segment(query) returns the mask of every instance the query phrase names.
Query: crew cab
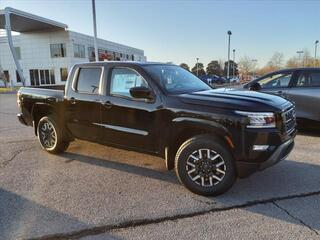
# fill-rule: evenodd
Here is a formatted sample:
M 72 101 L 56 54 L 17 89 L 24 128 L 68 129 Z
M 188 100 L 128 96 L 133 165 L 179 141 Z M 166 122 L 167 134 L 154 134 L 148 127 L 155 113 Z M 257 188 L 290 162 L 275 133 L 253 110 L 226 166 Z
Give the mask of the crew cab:
M 78 64 L 71 69 L 64 91 L 35 88 L 21 88 L 17 95 L 20 112 L 18 118 L 22 124 L 32 126 L 42 148 L 50 153 L 61 153 L 67 149 L 70 142 L 79 139 L 90 141 L 110 146 L 152 154 L 164 158 L 168 170 L 174 169 L 180 181 L 191 191 L 203 195 L 218 195 L 228 190 L 238 177 L 245 177 L 256 171 L 264 169 L 286 158 L 293 148 L 296 129 L 295 109 L 292 103 L 280 97 L 252 91 L 222 90 L 214 89 L 186 70 L 175 65 L 158 63 L 120 62 L 97 62 Z

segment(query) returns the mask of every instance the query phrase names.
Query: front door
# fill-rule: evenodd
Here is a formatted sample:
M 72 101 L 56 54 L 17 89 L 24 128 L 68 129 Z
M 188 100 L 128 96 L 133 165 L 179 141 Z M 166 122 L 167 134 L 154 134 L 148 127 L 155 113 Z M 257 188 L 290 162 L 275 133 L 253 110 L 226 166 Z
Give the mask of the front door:
M 136 99 L 131 96 L 129 91 L 131 87 L 142 86 L 148 87 L 151 89 L 150 85 L 138 71 L 134 69 L 126 67 L 116 67 L 110 69 L 108 80 L 107 94 L 104 98 L 101 109 L 101 125 L 103 128 L 103 137 L 104 141 L 112 144 L 134 148 L 150 152 L 156 151 L 157 147 L 157 143 L 159 139 L 155 139 L 157 128 L 157 115 L 158 114 L 159 99 L 155 96 L 153 100 L 141 99 Z
M 288 89 L 290 85 L 291 79 L 293 79 L 293 72 L 288 72 L 276 73 L 268 75 L 264 78 L 263 78 L 258 81 L 261 86 L 261 92 L 273 94 L 286 98 L 287 96 Z
M 288 98 L 295 103 L 297 115 L 298 118 L 308 119 L 318 121 L 320 121 L 320 107 L 318 103 L 320 102 L 320 70 L 305 70 L 304 71 L 300 71 L 296 81 L 295 81 L 293 85 L 289 90 L 287 94 Z

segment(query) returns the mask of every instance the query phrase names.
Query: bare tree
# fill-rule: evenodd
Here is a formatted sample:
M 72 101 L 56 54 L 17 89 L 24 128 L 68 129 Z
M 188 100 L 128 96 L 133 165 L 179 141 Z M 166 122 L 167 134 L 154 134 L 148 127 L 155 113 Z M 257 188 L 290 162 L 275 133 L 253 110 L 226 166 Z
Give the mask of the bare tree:
M 284 58 L 283 53 L 277 52 L 275 52 L 272 56 L 268 63 L 267 64 L 268 67 L 274 69 L 272 70 L 277 70 L 283 67 Z
M 295 68 L 300 66 L 300 63 L 298 58 L 296 57 L 291 57 L 291 58 L 287 60 L 286 65 L 286 67 L 291 68 Z
M 301 67 L 310 67 L 314 66 L 315 59 L 314 61 L 314 59 L 311 55 L 308 49 L 304 49 L 302 55 L 300 56 L 295 56 L 290 58 L 286 63 L 286 67 L 292 68 Z
M 247 56 L 243 56 L 245 57 L 241 57 L 238 64 L 239 66 L 239 70 L 240 74 L 244 75 L 248 75 L 252 73 L 255 70 L 256 66 L 256 62 L 251 60 L 253 59 Z
M 303 52 L 304 52 L 302 58 L 302 66 L 306 67 L 310 67 L 314 66 L 314 59 L 311 55 L 308 49 L 304 49 Z

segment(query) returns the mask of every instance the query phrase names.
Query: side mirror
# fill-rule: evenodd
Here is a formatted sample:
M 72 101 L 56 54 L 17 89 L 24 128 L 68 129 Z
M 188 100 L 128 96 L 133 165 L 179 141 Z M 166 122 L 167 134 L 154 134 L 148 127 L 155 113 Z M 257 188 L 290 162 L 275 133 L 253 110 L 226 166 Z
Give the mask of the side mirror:
M 133 87 L 129 89 L 131 90 L 129 90 L 132 97 L 139 99 L 146 99 L 150 100 L 154 98 L 153 97 L 151 90 L 149 88 L 142 86 L 138 86 L 140 87 Z
M 249 87 L 249 90 L 256 91 L 260 91 L 261 89 L 261 85 L 257 82 L 252 83 Z

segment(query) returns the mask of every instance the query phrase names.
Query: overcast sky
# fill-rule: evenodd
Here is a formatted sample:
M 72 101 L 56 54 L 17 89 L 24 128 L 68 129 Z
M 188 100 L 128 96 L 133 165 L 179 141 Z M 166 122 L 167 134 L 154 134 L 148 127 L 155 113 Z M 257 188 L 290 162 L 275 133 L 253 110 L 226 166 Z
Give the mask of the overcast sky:
M 315 40 L 320 39 L 320 1 L 239 1 L 192 1 L 174 0 L 150 1 L 96 0 L 98 37 L 139 48 L 145 50 L 145 54 L 150 61 L 173 62 L 177 64 L 184 62 L 190 65 L 194 65 L 196 56 L 200 58 L 200 62 L 207 64 L 210 60 L 227 59 L 227 31 L 232 30 L 231 49 L 236 48 L 236 58 L 246 55 L 258 60 L 260 66 L 264 65 L 275 51 L 282 52 L 286 58 L 294 56 L 297 50 L 307 48 L 313 54 Z M 92 23 L 91 0 L 0 0 L 0 9 L 8 6 L 68 24 L 70 30 L 92 35 Z

